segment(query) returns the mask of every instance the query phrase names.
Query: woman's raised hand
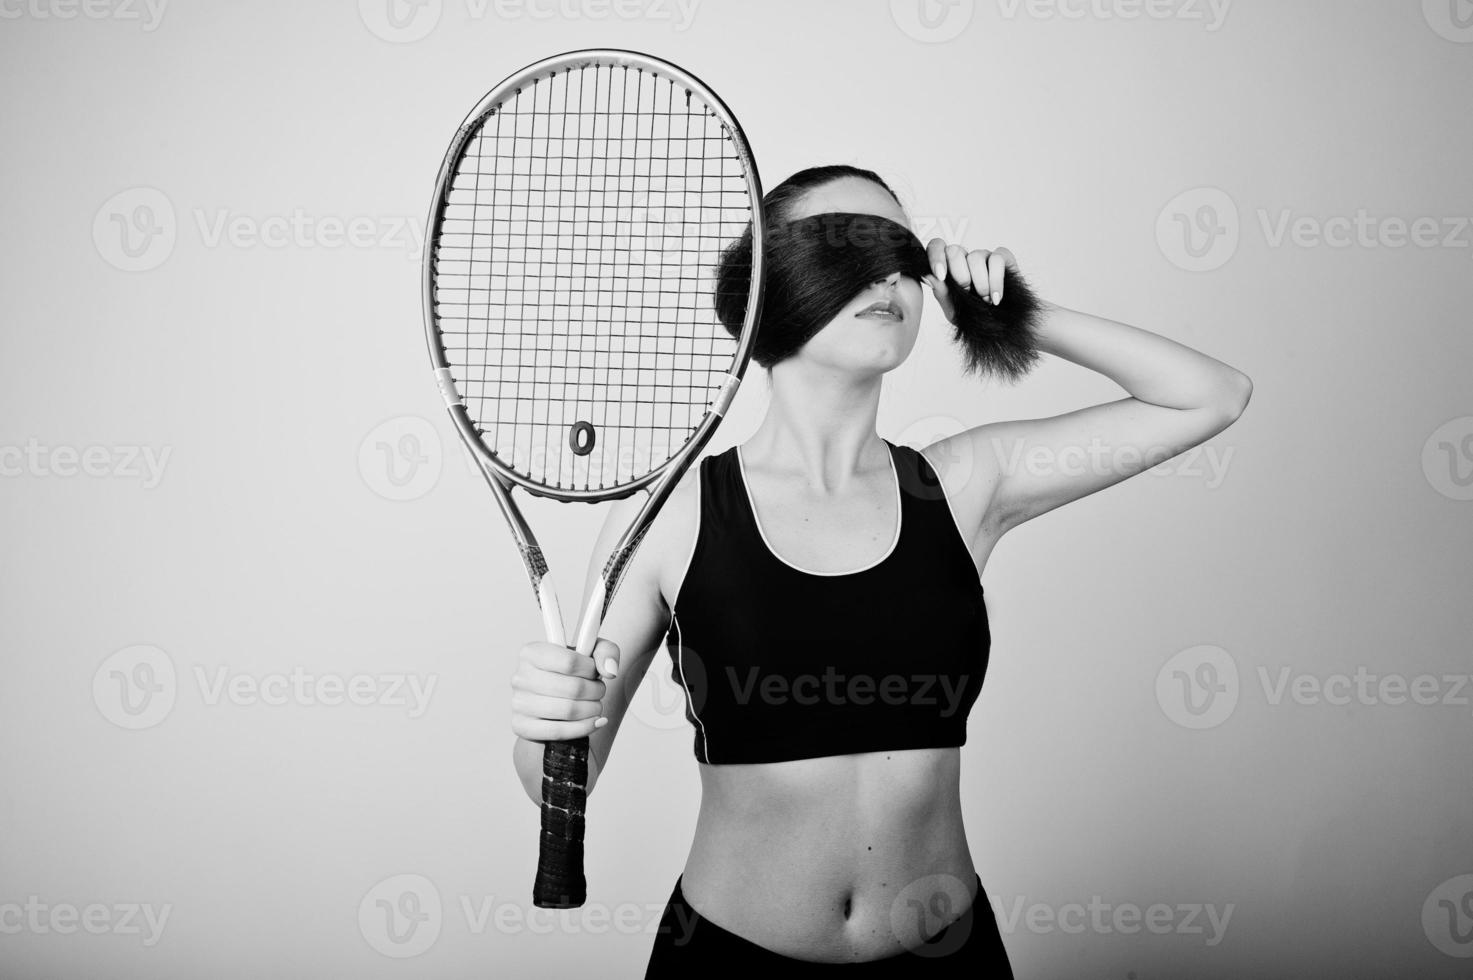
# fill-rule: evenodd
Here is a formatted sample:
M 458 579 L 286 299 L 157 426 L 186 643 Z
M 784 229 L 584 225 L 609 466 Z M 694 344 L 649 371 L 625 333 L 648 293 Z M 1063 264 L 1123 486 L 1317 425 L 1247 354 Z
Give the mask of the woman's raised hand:
M 1014 254 L 1007 248 L 967 250 L 961 245 L 947 244 L 942 238 L 932 238 L 927 246 L 927 256 L 933 273 L 924 280 L 930 286 L 948 321 L 954 323 L 955 309 L 948 295 L 947 272 L 962 288 L 970 288 L 995 306 L 1001 303 L 1005 269 L 1011 268 L 1016 274 L 1019 270 Z

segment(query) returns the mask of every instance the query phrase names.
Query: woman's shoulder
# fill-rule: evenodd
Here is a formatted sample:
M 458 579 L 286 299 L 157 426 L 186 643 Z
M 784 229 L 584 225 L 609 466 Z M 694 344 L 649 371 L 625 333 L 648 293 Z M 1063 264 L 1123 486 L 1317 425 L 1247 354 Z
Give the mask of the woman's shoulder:
M 636 557 L 652 563 L 652 570 L 666 608 L 672 608 L 682 582 L 699 529 L 701 498 L 702 465 L 710 454 L 704 454 L 690 465 L 672 489 L 641 541 Z M 629 520 L 644 502 L 645 494 L 641 491 L 630 505 Z

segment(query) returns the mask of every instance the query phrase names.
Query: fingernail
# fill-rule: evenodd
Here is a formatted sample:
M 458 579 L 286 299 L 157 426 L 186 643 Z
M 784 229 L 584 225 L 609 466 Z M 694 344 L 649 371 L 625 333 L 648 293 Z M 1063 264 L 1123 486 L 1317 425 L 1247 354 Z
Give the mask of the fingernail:
M 595 720 L 594 727 L 596 728 L 600 728 L 608 723 L 608 718 L 604 717 L 600 717 Z
M 994 294 L 992 298 L 993 306 L 1000 305 L 1000 294 Z
M 617 664 L 613 658 L 606 658 L 604 665 L 604 670 L 606 674 L 613 676 L 617 674 Z

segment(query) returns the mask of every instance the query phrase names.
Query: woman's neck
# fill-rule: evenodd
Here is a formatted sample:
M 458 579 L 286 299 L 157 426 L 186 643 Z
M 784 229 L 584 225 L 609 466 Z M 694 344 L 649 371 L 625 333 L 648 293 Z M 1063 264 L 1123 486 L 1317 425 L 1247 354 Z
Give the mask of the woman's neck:
M 816 492 L 838 491 L 856 475 L 873 467 L 889 467 L 888 451 L 875 428 L 883 374 L 858 379 L 846 373 L 810 366 L 794 358 L 777 364 L 771 372 L 771 399 L 765 417 L 741 450 L 744 463 L 801 477 Z

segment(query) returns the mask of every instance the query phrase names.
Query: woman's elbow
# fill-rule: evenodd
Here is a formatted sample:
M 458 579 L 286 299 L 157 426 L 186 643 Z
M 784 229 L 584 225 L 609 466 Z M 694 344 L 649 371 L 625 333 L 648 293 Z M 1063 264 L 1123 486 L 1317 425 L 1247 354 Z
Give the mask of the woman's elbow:
M 1240 417 L 1246 408 L 1252 396 L 1253 384 L 1248 375 L 1235 370 L 1229 377 L 1214 400 L 1214 404 L 1225 419 L 1230 423 Z

